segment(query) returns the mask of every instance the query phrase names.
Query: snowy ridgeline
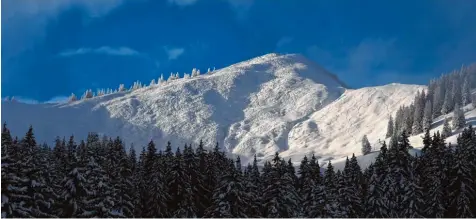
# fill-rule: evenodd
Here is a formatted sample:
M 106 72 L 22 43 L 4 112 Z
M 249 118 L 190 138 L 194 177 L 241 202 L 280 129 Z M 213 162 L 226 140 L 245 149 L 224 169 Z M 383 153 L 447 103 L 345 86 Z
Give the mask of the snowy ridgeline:
M 102 94 L 96 97 L 63 104 L 26 104 L 15 102 L 2 102 L 2 122 L 6 122 L 14 135 L 22 135 L 29 125 L 33 125 L 39 142 L 51 142 L 58 136 L 63 137 L 73 135 L 84 139 L 90 131 L 109 136 L 119 136 L 125 140 L 127 146 L 134 145 L 136 150 L 141 150 L 152 138 L 157 144 L 159 149 L 163 149 L 167 141 L 171 141 L 173 145 L 196 144 L 201 140 L 212 145 L 216 142 L 229 154 L 240 155 L 246 164 L 256 154 L 261 165 L 278 150 L 284 158 L 291 158 L 295 162 L 315 152 L 320 158 L 320 163 L 330 159 L 342 159 L 353 154 L 361 155 L 361 139 L 365 134 L 374 150 L 378 148 L 379 141 L 383 141 L 387 132 L 388 117 L 396 115 L 402 106 L 409 106 L 414 102 L 416 93 L 428 90 L 426 86 L 395 84 L 357 89 L 347 89 L 341 81 L 321 67 L 299 55 L 288 55 L 268 54 L 214 71 L 210 74 L 196 75 L 185 80 L 174 80 L 176 76 L 159 86 L 153 81 L 150 86 L 143 86 L 138 82 L 130 89 L 126 89 L 122 86 L 123 91 L 110 94 Z M 432 130 L 441 129 L 442 124 L 436 117 L 433 121 Z M 412 143 L 416 148 L 420 144 L 419 137 L 410 137 Z

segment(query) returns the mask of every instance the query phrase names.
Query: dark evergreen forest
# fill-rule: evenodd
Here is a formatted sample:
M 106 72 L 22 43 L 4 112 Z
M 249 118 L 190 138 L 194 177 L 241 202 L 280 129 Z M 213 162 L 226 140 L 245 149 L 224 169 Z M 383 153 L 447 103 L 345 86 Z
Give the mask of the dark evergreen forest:
M 421 157 L 413 156 L 407 151 L 411 146 L 406 132 L 392 139 L 387 146 L 384 142 L 376 161 L 368 168 L 362 171 L 355 156 L 347 160 L 344 170 L 335 171 L 330 160 L 323 173 L 315 156 L 304 157 L 297 171 L 290 160 L 286 161 L 276 153 L 273 159 L 265 162 L 264 167 L 258 167 L 256 156 L 253 163 L 242 166 L 240 158 L 230 159 L 220 149 L 218 145 L 207 147 L 202 143 L 198 145 L 186 145 L 173 151 L 171 143 L 167 143 L 165 151 L 157 151 L 155 143 L 151 141 L 137 156 L 133 148 L 128 153 L 122 139 L 101 138 L 96 134 L 90 133 L 86 140 L 77 140 L 72 136 L 68 139 L 56 139 L 55 145 L 37 145 L 32 127 L 21 140 L 11 136 L 5 123 L 2 130 L 2 156 L 1 160 L 2 217 L 141 217 L 145 218 L 158 217 L 358 217 L 474 217 L 476 213 L 476 141 L 475 130 L 469 125 L 459 136 L 456 145 L 446 144 L 439 133 L 432 135 L 427 131 L 423 140 L 424 146 Z M 210 152 L 204 148 L 213 148 Z

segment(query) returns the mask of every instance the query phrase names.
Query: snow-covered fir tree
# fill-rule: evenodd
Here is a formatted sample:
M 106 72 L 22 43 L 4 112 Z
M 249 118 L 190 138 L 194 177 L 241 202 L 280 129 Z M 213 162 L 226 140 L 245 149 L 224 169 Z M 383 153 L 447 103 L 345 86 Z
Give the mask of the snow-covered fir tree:
M 469 217 L 474 217 L 474 211 L 475 209 L 473 204 L 475 200 L 474 179 L 474 160 L 469 160 L 474 154 L 474 149 L 475 133 L 471 126 L 469 128 L 464 130 L 457 140 L 458 142 L 456 147 L 454 163 L 451 169 L 451 173 L 453 176 L 450 180 L 450 184 L 451 192 L 449 197 L 450 201 L 448 210 L 447 217 L 458 217 L 462 218 Z
M 161 75 L 158 79 L 157 84 L 160 85 L 164 83 L 165 81 L 163 74 L 161 74 Z
M 170 199 L 166 189 L 164 174 L 164 168 L 163 164 L 157 154 L 154 142 L 151 140 L 147 147 L 147 151 L 144 157 L 142 171 L 143 169 L 143 176 L 145 185 L 141 188 L 141 192 L 144 198 L 145 202 L 143 207 L 145 208 L 142 212 L 141 217 L 165 217 L 168 215 L 168 211 L 166 201 Z
M 471 97 L 471 103 L 474 109 L 475 107 L 476 109 L 476 94 L 472 94 Z
M 372 148 L 371 147 L 370 143 L 366 135 L 365 134 L 362 138 L 362 154 L 365 155 L 369 154 L 370 153 Z
M 423 118 L 424 110 L 426 109 L 425 104 L 425 99 L 426 97 L 424 92 L 420 93 L 419 91 L 415 97 L 414 102 L 414 104 L 415 108 L 413 116 L 413 121 L 412 133 L 414 134 L 418 134 L 422 132 L 423 130 Z
M 111 182 L 106 173 L 103 169 L 95 160 L 93 156 L 91 156 L 88 163 L 85 168 L 85 176 L 87 188 L 86 196 L 82 200 L 82 211 L 77 217 L 97 217 L 101 218 L 116 217 L 120 216 L 113 212 L 114 203 L 112 195 L 113 191 L 112 185 L 109 183 Z
M 212 200 L 212 205 L 209 209 L 207 215 L 211 217 L 251 217 L 248 214 L 252 212 L 255 203 L 251 198 L 255 198 L 248 193 L 247 194 L 246 184 L 241 173 L 241 163 L 238 156 L 236 163 L 235 169 L 231 168 L 227 171 L 227 173 L 220 177 L 218 185 L 214 192 Z
M 177 217 L 195 217 L 196 209 L 194 203 L 194 199 L 191 182 L 190 178 L 186 171 L 184 160 L 184 158 L 181 152 L 180 148 L 177 148 L 175 156 L 171 161 L 172 165 L 170 170 L 167 174 L 167 183 L 169 199 L 167 203 L 167 209 L 172 216 Z
M 394 117 L 390 116 L 388 122 L 387 129 L 386 138 L 387 138 L 391 137 L 394 133 L 394 123 L 393 118 Z
M 104 89 L 97 89 L 96 94 L 96 96 L 102 96 L 106 94 L 104 93 L 106 93 Z
M 197 69 L 195 68 L 193 68 L 191 73 L 191 77 L 195 77 L 198 76 L 197 71 Z
M 22 160 L 24 155 L 18 141 L 12 139 L 10 132 L 5 123 L 4 123 L 2 131 L 2 137 L 1 141 L 2 145 L 2 169 L 1 173 L 2 177 L 1 181 L 2 191 L 2 217 L 16 218 L 25 217 L 32 217 L 31 210 L 26 204 L 25 199 L 32 198 L 24 194 L 27 190 L 27 186 L 28 179 L 24 177 L 21 173 L 23 166 Z
M 341 176 L 338 180 L 338 192 L 339 214 L 335 217 L 359 217 L 363 214 L 362 197 L 361 170 L 358 164 L 355 156 L 353 155 L 351 161 L 347 158 L 344 169 Z
M 70 103 L 78 100 L 77 99 L 77 98 L 75 94 L 73 92 L 68 99 L 68 103 L 69 101 Z
M 325 203 L 324 188 L 322 184 L 322 178 L 320 174 L 320 170 L 319 165 L 316 161 L 314 154 L 310 162 L 308 162 L 307 157 L 303 157 L 299 171 L 300 178 L 299 179 L 299 191 L 301 195 L 302 199 L 301 212 L 303 217 L 309 217 L 313 218 L 320 217 L 323 213 Z
M 120 84 L 118 90 L 118 92 L 121 92 L 126 91 L 125 85 L 124 84 Z
M 328 162 L 327 168 L 324 174 L 323 184 L 324 188 L 325 205 L 322 213 L 322 217 L 338 217 L 340 214 L 339 203 L 337 202 L 338 194 L 337 179 L 336 174 L 332 165 L 331 161 Z
M 293 184 L 292 175 L 291 177 L 287 168 L 286 162 L 280 158 L 278 153 L 276 153 L 273 159 L 273 163 L 272 168 L 268 176 L 271 177 L 268 179 L 270 183 L 263 192 L 263 212 L 265 217 L 294 217 L 298 216 L 298 212 L 295 210 L 299 209 L 300 198 Z
M 446 148 L 444 141 L 444 138 L 437 133 L 431 139 L 429 132 L 426 132 L 424 140 L 424 144 L 427 149 L 425 150 L 423 155 L 420 160 L 423 165 L 421 166 L 422 170 L 420 175 L 421 181 L 425 186 L 423 189 L 424 205 L 421 207 L 424 213 L 423 216 L 435 218 L 433 217 L 443 218 L 446 211 L 447 202 L 448 198 L 445 189 L 448 183 L 448 172 L 444 170 L 448 162 L 445 158 Z
M 462 106 L 465 106 L 471 103 L 471 88 L 469 76 L 466 76 L 463 81 L 462 94 Z
M 432 120 L 432 105 L 430 100 L 428 100 L 425 105 L 422 122 L 422 128 L 421 132 L 415 133 L 413 134 L 418 134 L 431 128 Z
M 420 180 L 419 175 L 416 174 L 416 161 L 410 159 L 408 169 L 407 171 L 408 175 L 406 176 L 408 180 L 405 185 L 403 189 L 403 198 L 402 202 L 403 206 L 402 205 L 403 212 L 401 212 L 401 216 L 407 218 L 418 218 L 423 217 L 423 209 L 424 203 L 422 189 Z
M 366 200 L 365 213 L 366 217 L 373 218 L 377 218 L 388 217 L 389 211 L 388 204 L 384 198 L 385 194 L 385 190 L 384 181 L 387 176 L 386 174 L 388 166 L 387 163 L 387 150 L 386 143 L 384 142 L 373 166 L 373 170 L 372 174 L 370 178 Z
M 462 109 L 461 109 L 459 105 L 455 105 L 455 109 L 453 113 L 453 129 L 460 129 L 464 127 L 466 123 L 464 113 Z
M 88 99 L 94 97 L 93 93 L 91 89 L 86 90 L 85 92 L 81 98 L 82 99 Z
M 410 146 L 406 132 L 402 132 L 400 136 L 396 141 L 396 145 L 391 145 L 389 150 L 388 157 L 388 173 L 383 183 L 386 191 L 385 196 L 388 201 L 388 210 L 389 208 L 388 217 L 401 217 L 403 213 L 404 195 L 404 190 L 408 185 L 409 168 L 409 164 L 411 159 L 408 150 Z
M 442 133 L 442 136 L 445 140 L 448 136 L 449 138 L 452 134 L 452 130 L 450 126 L 449 121 L 450 119 L 449 118 L 445 118 L 444 121 Z
M 85 212 L 85 206 L 84 200 L 92 193 L 88 188 L 88 183 L 85 177 L 86 169 L 86 165 L 78 160 L 75 154 L 74 147 L 67 147 L 67 153 L 74 156 L 68 156 L 67 167 L 68 172 L 66 176 L 61 183 L 63 187 L 60 200 L 61 200 L 61 207 L 58 213 L 59 217 L 78 217 Z
M 465 106 L 463 105 L 462 96 L 462 85 L 463 83 L 459 75 L 458 75 L 453 79 L 452 84 L 452 89 L 453 103 L 454 105 Z

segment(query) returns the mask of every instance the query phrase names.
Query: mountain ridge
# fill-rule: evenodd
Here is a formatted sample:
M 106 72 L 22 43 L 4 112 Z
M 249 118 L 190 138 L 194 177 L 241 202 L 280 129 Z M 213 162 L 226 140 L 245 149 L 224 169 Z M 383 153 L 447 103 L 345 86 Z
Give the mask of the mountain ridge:
M 291 153 L 292 149 L 303 149 L 295 146 L 301 143 L 292 138 L 297 137 L 304 142 L 313 142 L 307 138 L 313 135 L 313 127 L 327 127 L 320 122 L 329 122 L 312 119 L 323 109 L 345 97 L 346 94 L 358 93 L 358 89 L 349 89 L 338 77 L 299 54 L 290 54 L 282 55 L 271 53 L 231 65 L 210 73 L 187 79 L 172 80 L 160 85 L 154 85 L 130 91 L 120 92 L 64 104 L 45 104 L 29 105 L 18 103 L 2 102 L 2 122 L 7 122 L 13 134 L 21 136 L 31 123 L 40 142 L 52 142 L 57 135 L 61 137 L 73 134 L 83 140 L 89 131 L 110 136 L 120 136 L 129 144 L 133 143 L 138 151 L 153 139 L 161 150 L 167 141 L 171 141 L 174 147 L 181 147 L 192 142 L 195 146 L 202 139 L 210 146 L 217 142 L 228 152 L 249 158 L 256 153 L 261 160 L 278 151 L 290 156 L 303 155 L 305 151 L 312 150 L 317 153 L 327 154 L 336 152 L 333 146 L 325 148 L 315 145 L 308 145 L 299 153 Z M 387 92 L 391 95 L 399 92 L 407 98 L 398 104 L 409 104 L 415 92 L 426 86 L 402 85 L 395 90 L 387 88 L 395 85 L 380 86 L 383 93 Z M 355 145 L 351 151 L 360 151 L 360 145 Z M 325 137 L 318 142 L 330 141 Z M 301 127 L 311 127 L 307 132 Z

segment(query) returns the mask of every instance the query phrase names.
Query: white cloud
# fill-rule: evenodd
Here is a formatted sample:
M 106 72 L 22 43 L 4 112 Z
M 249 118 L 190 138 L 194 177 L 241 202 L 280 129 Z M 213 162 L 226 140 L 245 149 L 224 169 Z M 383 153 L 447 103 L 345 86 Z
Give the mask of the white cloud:
M 366 39 L 361 41 L 359 45 L 348 52 L 348 67 L 352 70 L 362 72 L 369 71 L 369 70 L 382 64 L 388 60 L 389 56 L 392 56 L 395 50 L 394 45 L 395 39 L 384 40 L 382 39 Z
M 284 37 L 283 37 L 277 42 L 276 47 L 279 48 L 283 46 L 292 42 L 293 40 L 293 38 L 291 37 L 286 36 Z
M 65 96 L 58 96 L 54 97 L 44 103 L 64 103 L 68 101 L 69 97 Z
M 2 49 L 2 54 L 5 59 L 15 56 L 27 50 L 43 39 L 46 33 L 46 27 L 49 21 L 57 17 L 62 11 L 75 7 L 83 9 L 88 16 L 93 17 L 98 17 L 106 15 L 115 8 L 123 4 L 126 0 L 49 0 L 2 0 L 2 42 L 5 42 Z
M 363 40 L 355 46 L 341 51 L 330 51 L 323 49 L 316 45 L 308 47 L 306 52 L 310 58 L 321 64 L 330 71 L 337 74 L 351 85 L 355 82 L 361 83 L 365 77 L 369 85 L 388 83 L 390 79 L 398 79 L 392 82 L 408 82 L 411 76 L 406 76 L 398 77 L 398 73 L 407 72 L 412 63 L 411 59 L 403 55 L 402 51 L 396 46 L 396 39 L 367 38 Z
M 328 51 L 325 50 L 321 48 L 316 45 L 311 45 L 313 46 L 308 47 L 306 52 L 310 58 L 314 60 L 318 63 L 325 65 L 329 70 L 333 70 L 331 68 L 337 64 L 342 60 L 340 60 Z
M 178 5 L 179 6 L 187 6 L 195 4 L 198 1 L 196 0 L 168 0 L 169 3 Z
M 68 56 L 81 55 L 94 53 L 95 54 L 115 55 L 118 56 L 137 56 L 141 54 L 135 50 L 131 49 L 132 48 L 124 47 L 114 48 L 106 46 L 102 46 L 104 47 L 96 48 L 97 49 L 89 48 L 80 48 L 76 50 L 70 50 L 60 53 L 60 56 Z
M 39 101 L 32 99 L 24 97 L 23 97 L 16 96 L 12 97 L 14 101 L 15 101 L 28 104 L 38 104 L 39 102 Z
M 235 12 L 237 16 L 238 19 L 245 19 L 248 12 L 252 6 L 254 2 L 254 0 L 227 0 L 230 5 Z
M 185 52 L 185 49 L 183 48 L 175 48 L 169 49 L 166 47 L 165 46 L 165 50 L 168 56 L 169 61 L 170 60 L 174 60 L 178 58 L 180 56 Z
M 236 14 L 238 19 L 243 19 L 245 18 L 247 13 L 254 3 L 254 0 L 224 0 L 229 3 L 230 7 L 233 9 Z M 169 4 L 174 4 L 181 7 L 189 6 L 193 5 L 199 1 L 197 0 L 168 0 Z
M 27 97 L 19 97 L 15 96 L 13 97 L 14 101 L 15 101 L 27 104 L 32 104 L 49 103 L 63 103 L 68 101 L 69 97 L 65 96 L 58 96 L 54 97 L 47 101 L 41 102 L 37 100 L 32 99 Z M 3 97 L 2 99 L 4 99 Z M 9 99 L 10 101 L 10 98 Z

